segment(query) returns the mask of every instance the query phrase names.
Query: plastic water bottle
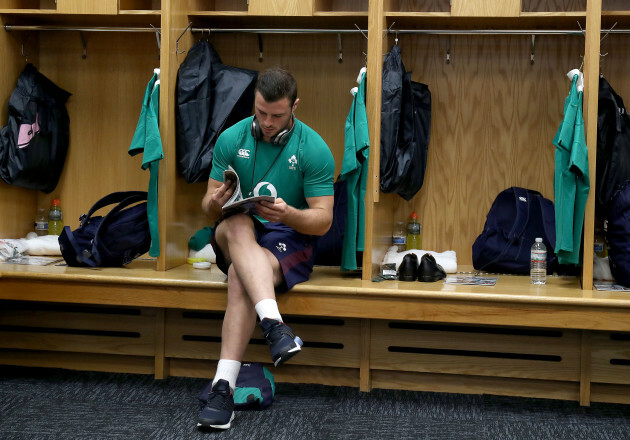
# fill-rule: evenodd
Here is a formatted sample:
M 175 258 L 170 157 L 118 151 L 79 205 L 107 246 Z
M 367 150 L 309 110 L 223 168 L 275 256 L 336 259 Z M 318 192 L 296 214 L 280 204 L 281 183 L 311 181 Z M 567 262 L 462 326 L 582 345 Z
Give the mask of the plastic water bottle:
M 546 276 L 547 272 L 546 268 L 547 256 L 547 251 L 546 247 L 542 241 L 542 238 L 536 238 L 534 243 L 531 248 L 530 273 L 531 283 L 537 285 L 546 284 Z
M 417 249 L 421 249 L 421 226 L 417 219 L 418 219 L 418 214 L 414 211 L 411 215 L 409 221 L 407 225 L 407 231 L 406 250 Z
M 405 226 L 403 221 L 399 221 L 396 225 L 392 237 L 392 244 L 397 247 L 399 253 L 406 250 L 406 239 Z
M 60 235 L 63 229 L 63 218 L 59 199 L 52 200 L 52 205 L 49 212 L 48 221 L 48 235 Z
M 38 236 L 48 235 L 48 219 L 44 208 L 39 208 L 35 220 L 35 231 Z

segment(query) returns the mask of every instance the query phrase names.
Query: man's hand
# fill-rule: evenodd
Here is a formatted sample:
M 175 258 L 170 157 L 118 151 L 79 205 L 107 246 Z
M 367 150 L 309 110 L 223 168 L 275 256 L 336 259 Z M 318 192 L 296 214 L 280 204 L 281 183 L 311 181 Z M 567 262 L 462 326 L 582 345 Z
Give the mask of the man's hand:
M 232 180 L 226 180 L 222 185 L 215 189 L 211 196 L 211 200 L 214 205 L 222 208 L 232 195 L 236 187 L 236 182 Z
M 256 203 L 257 214 L 264 219 L 271 222 L 280 222 L 286 224 L 287 216 L 290 212 L 291 208 L 282 198 L 276 198 L 275 203 L 264 201 Z
M 222 208 L 232 195 L 236 187 L 235 181 L 229 180 L 222 182 L 210 178 L 208 182 L 208 187 L 205 195 L 202 201 L 202 210 L 204 211 L 211 221 L 218 221 L 221 217 Z

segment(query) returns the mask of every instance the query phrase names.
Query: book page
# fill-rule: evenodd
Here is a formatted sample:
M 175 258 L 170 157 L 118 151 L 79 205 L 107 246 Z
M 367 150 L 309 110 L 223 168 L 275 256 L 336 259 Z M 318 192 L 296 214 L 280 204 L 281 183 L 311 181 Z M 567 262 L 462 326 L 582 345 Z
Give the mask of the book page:
M 274 203 L 277 198 L 275 196 L 267 195 L 260 195 L 247 198 L 244 198 L 240 187 L 240 180 L 234 169 L 230 166 L 223 172 L 224 182 L 231 180 L 237 183 L 233 194 L 223 207 L 222 212 L 224 217 L 238 213 L 256 213 L 255 203 L 262 201 L 267 201 Z

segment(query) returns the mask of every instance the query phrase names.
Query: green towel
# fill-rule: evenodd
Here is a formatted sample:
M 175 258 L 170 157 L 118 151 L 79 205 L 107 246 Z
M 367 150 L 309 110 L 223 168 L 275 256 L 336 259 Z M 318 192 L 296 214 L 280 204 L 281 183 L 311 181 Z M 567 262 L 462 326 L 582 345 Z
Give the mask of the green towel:
M 212 232 L 212 228 L 208 226 L 200 230 L 195 233 L 190 239 L 188 244 L 190 249 L 197 251 L 203 249 L 206 245 L 210 243 Z

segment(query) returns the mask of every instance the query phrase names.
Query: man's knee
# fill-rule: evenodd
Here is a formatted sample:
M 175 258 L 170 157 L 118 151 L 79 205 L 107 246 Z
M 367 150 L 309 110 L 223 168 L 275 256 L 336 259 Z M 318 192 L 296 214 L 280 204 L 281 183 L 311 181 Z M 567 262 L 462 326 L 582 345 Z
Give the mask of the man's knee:
M 221 221 L 217 227 L 216 232 L 216 238 L 218 245 L 227 244 L 231 241 L 239 239 L 251 238 L 255 238 L 254 229 L 254 224 L 252 218 L 245 214 L 238 214 L 229 217 Z

